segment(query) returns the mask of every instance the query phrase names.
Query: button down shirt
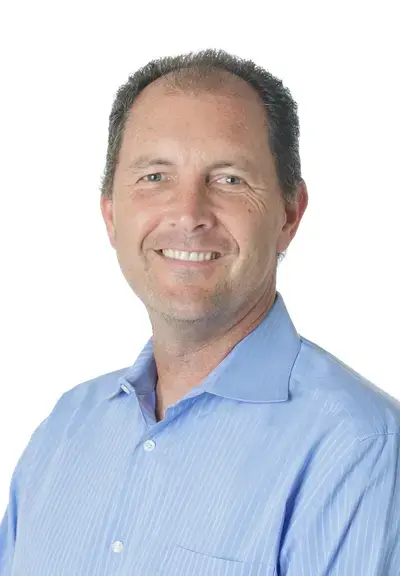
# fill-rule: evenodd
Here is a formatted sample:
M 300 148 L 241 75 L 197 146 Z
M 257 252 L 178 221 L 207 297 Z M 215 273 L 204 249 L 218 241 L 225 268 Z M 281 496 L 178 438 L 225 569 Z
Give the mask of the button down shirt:
M 400 403 L 318 346 L 296 333 L 280 292 L 262 323 L 240 341 L 204 381 L 167 409 L 164 420 L 157 422 L 155 415 L 155 390 L 157 375 L 151 338 L 133 366 L 86 381 L 65 392 L 35 431 L 20 458 L 11 479 L 9 503 L 0 528 L 0 576 L 278 576 L 400 576 Z

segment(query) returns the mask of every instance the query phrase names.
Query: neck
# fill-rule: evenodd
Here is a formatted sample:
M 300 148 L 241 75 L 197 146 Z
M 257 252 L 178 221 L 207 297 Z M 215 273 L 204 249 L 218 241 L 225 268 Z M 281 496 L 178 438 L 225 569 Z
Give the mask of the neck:
M 153 347 L 158 376 L 156 391 L 158 419 L 162 419 L 168 406 L 175 403 L 193 387 L 198 385 L 210 374 L 231 351 L 233 347 L 250 333 L 261 323 L 268 313 L 274 302 L 276 294 L 275 290 L 269 294 L 264 296 L 260 301 L 237 320 L 233 319 L 230 324 L 221 325 L 212 331 L 208 321 L 208 331 L 204 325 L 199 328 L 198 323 L 193 323 L 183 331 L 181 326 L 174 326 L 169 323 L 167 327 L 153 324 Z

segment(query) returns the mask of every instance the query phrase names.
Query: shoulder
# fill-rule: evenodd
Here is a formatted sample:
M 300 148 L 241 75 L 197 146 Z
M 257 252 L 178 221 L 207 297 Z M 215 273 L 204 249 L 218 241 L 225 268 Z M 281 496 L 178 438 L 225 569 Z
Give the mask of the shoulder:
M 310 340 L 300 336 L 301 344 L 299 353 L 292 371 L 290 388 L 294 396 L 307 398 L 317 410 L 324 406 L 327 411 L 338 416 L 350 426 L 359 440 L 363 440 L 370 437 L 385 434 L 400 434 L 400 402 L 330 353 Z
M 127 371 L 128 366 L 114 371 L 100 375 L 77 384 L 65 392 L 64 392 L 55 405 L 49 417 L 57 417 L 58 423 L 64 416 L 69 419 L 71 415 L 81 411 L 87 414 L 94 409 L 106 399 L 117 388 L 119 378 Z
M 36 448 L 45 444 L 50 447 L 56 444 L 64 434 L 68 434 L 68 430 L 70 426 L 76 427 L 83 423 L 86 418 L 90 417 L 91 412 L 97 408 L 118 385 L 118 379 L 126 372 L 127 368 L 125 367 L 90 379 L 77 384 L 62 394 L 56 402 L 48 415 L 39 425 L 34 431 L 29 442 L 29 450 L 34 453 Z
M 118 380 L 125 374 L 129 367 L 125 367 L 92 378 L 77 384 L 65 392 L 60 399 L 61 403 L 74 405 L 84 403 L 89 407 L 103 401 L 103 400 L 115 390 L 118 384 Z
M 48 463 L 58 449 L 63 440 L 67 439 L 91 414 L 107 397 L 118 385 L 118 380 L 128 368 L 123 368 L 118 370 L 102 375 L 80 383 L 63 393 L 54 405 L 48 416 L 37 425 L 17 462 L 13 476 L 14 482 L 22 485 L 26 480 L 26 475 L 31 476 L 36 469 L 40 469 Z

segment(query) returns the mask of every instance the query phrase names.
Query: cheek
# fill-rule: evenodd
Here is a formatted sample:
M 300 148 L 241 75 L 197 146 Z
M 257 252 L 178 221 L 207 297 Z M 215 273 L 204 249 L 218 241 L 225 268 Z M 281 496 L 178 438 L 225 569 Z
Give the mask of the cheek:
M 261 213 L 257 206 L 247 204 L 244 208 L 236 221 L 237 237 L 238 241 L 243 247 L 247 247 L 248 250 L 257 250 L 258 245 L 263 243 L 268 233 L 268 226 L 266 214 Z
M 241 270 L 248 270 L 248 274 L 251 276 L 266 269 L 274 255 L 276 247 L 276 239 L 269 223 L 265 215 L 261 217 L 258 211 L 252 208 L 247 208 L 245 212 L 248 217 L 247 221 L 242 220 L 242 225 L 237 230 L 237 235 L 236 239 L 239 245 L 240 251 L 238 264 L 240 264 Z
M 120 205 L 116 215 L 116 235 L 120 248 L 135 253 L 141 249 L 141 243 L 146 235 L 146 220 L 144 211 L 134 209 L 132 205 L 125 203 Z

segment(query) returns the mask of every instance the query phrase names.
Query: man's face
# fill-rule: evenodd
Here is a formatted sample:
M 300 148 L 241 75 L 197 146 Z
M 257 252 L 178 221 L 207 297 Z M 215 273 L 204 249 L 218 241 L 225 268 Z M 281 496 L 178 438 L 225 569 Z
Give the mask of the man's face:
M 135 294 L 143 301 L 151 317 L 156 315 L 173 320 L 199 321 L 230 317 L 252 307 L 267 294 L 275 291 L 276 255 L 286 249 L 295 233 L 294 223 L 286 225 L 287 215 L 278 185 L 273 159 L 268 144 L 265 113 L 256 93 L 243 81 L 232 77 L 227 86 L 216 91 L 199 91 L 195 94 L 168 90 L 163 79 L 154 82 L 142 92 L 133 106 L 131 116 L 127 123 L 115 175 L 113 200 L 101 199 L 101 206 L 111 244 L 116 250 L 121 270 Z M 161 253 L 162 248 L 193 252 L 218 252 L 219 258 L 198 262 L 187 262 L 169 258 Z

